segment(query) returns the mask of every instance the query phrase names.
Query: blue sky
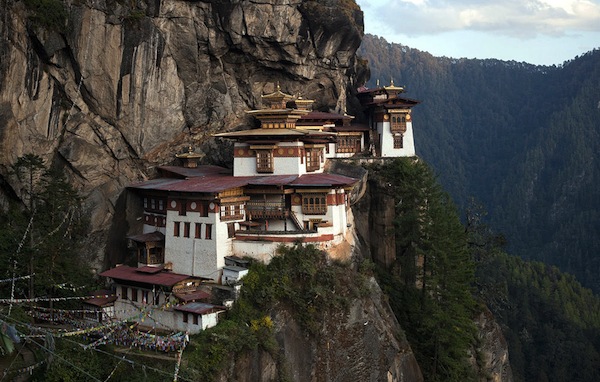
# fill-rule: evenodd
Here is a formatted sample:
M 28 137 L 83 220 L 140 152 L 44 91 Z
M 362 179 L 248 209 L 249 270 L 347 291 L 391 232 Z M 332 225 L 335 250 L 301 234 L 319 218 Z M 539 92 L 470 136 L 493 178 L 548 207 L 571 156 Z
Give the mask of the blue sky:
M 365 32 L 383 37 L 389 42 L 394 42 L 431 53 L 435 56 L 478 58 L 491 58 L 520 61 L 541 65 L 560 64 L 590 50 L 600 47 L 600 0 L 390 0 L 356 0 L 363 10 L 365 18 Z

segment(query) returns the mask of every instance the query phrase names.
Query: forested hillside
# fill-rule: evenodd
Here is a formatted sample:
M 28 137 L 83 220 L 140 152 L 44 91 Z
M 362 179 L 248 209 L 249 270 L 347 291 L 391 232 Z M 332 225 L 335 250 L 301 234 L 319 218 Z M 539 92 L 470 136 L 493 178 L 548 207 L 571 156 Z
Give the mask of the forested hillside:
M 368 35 L 363 40 L 360 54 L 369 61 L 371 72 L 371 88 L 379 78 L 383 86 L 393 79 L 395 83 L 406 86 L 407 96 L 424 101 L 414 109 L 415 139 L 418 154 L 432 165 L 444 186 L 463 210 L 472 196 L 489 210 L 491 225 L 507 237 L 509 253 L 559 266 L 561 270 L 572 273 L 585 285 L 599 292 L 600 287 L 600 166 L 595 157 L 600 148 L 599 126 L 600 122 L 600 51 L 593 51 L 557 67 L 538 66 L 511 61 L 459 59 L 436 57 L 424 52 Z
M 380 181 L 394 200 L 395 209 L 394 232 L 396 240 L 396 258 L 389 266 L 377 267 L 380 284 L 389 297 L 390 304 L 404 329 L 427 381 L 494 380 L 489 376 L 478 375 L 485 360 L 481 342 L 485 335 L 476 331 L 471 320 L 489 308 L 500 325 L 507 342 L 513 381 L 596 381 L 600 378 L 600 300 L 588 289 L 581 286 L 574 278 L 540 262 L 528 262 L 504 253 L 502 236 L 490 229 L 486 222 L 486 213 L 478 206 L 469 206 L 465 226 L 461 225 L 451 200 L 434 178 L 430 169 L 423 161 L 414 162 L 401 158 L 382 167 L 372 168 L 371 177 Z M 471 354 L 475 368 L 467 366 L 467 354 Z M 502 380 L 511 380 L 504 368 Z

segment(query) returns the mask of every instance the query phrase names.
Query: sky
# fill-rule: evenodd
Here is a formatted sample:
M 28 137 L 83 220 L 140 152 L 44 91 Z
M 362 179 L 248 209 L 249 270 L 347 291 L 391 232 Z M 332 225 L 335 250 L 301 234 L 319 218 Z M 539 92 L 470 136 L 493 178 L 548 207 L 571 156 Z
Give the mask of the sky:
M 364 13 L 365 32 L 382 37 L 388 41 L 404 45 L 439 56 L 458 58 L 492 58 L 542 65 L 558 65 L 595 48 L 600 48 L 600 0 L 356 0 Z

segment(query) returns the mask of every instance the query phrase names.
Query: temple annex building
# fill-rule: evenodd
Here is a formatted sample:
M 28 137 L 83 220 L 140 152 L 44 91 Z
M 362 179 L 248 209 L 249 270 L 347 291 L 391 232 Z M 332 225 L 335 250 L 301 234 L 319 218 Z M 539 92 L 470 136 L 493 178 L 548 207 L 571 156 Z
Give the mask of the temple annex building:
M 177 156 L 182 166 L 159 166 L 157 178 L 128 186 L 143 207 L 143 230 L 128 237 L 129 247 L 137 253 L 137 267 L 121 265 L 100 273 L 112 281 L 117 297 L 110 309 L 115 319 L 135 321 L 144 312 L 153 311 L 143 316 L 146 325 L 194 333 L 217 324 L 219 313 L 225 310 L 222 302 L 216 305 L 208 285 L 234 285 L 247 273 L 245 256 L 268 262 L 280 244 L 303 242 L 327 249 L 345 241 L 351 225 L 348 220 L 349 194 L 357 180 L 346 176 L 324 172 L 326 161 L 360 155 L 383 157 L 415 156 L 410 111 L 417 101 L 400 97 L 402 87 L 389 86 L 372 90 L 359 88 L 359 97 L 369 117 L 368 125 L 354 124 L 351 116 L 312 111 L 313 101 L 285 94 L 278 86 L 275 92 L 262 96 L 263 108 L 247 112 L 260 122 L 260 128 L 216 134 L 219 138 L 233 141 L 233 170 L 215 166 L 198 166 L 199 155 L 190 150 Z

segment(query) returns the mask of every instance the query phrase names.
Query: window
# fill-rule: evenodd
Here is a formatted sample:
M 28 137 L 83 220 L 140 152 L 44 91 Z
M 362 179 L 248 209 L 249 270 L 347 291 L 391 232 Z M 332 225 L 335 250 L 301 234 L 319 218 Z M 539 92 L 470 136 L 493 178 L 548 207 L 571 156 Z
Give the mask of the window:
M 235 223 L 228 223 L 227 228 L 228 226 L 228 238 L 232 238 L 235 237 Z
M 128 298 L 128 288 L 124 286 L 122 286 L 121 289 L 121 299 L 127 300 Z
M 226 204 L 221 206 L 221 220 L 226 220 L 243 219 L 244 215 L 243 216 L 244 210 L 243 205 L 237 204 Z
M 156 209 L 156 205 L 155 200 L 153 197 L 150 201 L 151 203 L 151 209 L 154 210 Z
M 394 135 L 394 149 L 402 149 L 403 147 L 403 135 L 401 134 L 397 134 L 399 135 Z
M 183 313 L 183 321 L 184 323 L 188 323 L 188 313 L 184 312 Z
M 179 214 L 180 216 L 184 216 L 186 215 L 187 203 L 186 201 L 182 200 L 181 200 L 179 204 Z
M 164 201 L 163 199 L 159 199 L 158 202 L 158 209 L 161 211 L 165 210 L 164 209 Z
M 210 240 L 212 240 L 212 224 L 206 224 L 205 237 L 205 239 Z
M 341 136 L 338 136 L 336 146 L 336 153 L 355 153 L 360 151 L 360 147 L 361 137 L 354 135 L 345 135 Z
M 391 121 L 391 128 L 392 132 L 399 132 L 403 133 L 407 130 L 406 121 L 407 119 L 406 114 L 400 114 L 402 115 L 392 116 Z
M 179 237 L 180 235 L 180 222 L 174 222 L 174 229 L 173 234 L 175 237 Z
M 147 304 L 149 301 L 148 296 L 149 298 L 149 291 L 145 290 L 142 290 L 142 303 Z
M 191 237 L 190 236 L 190 222 L 184 222 L 184 232 L 183 236 L 187 238 Z
M 307 149 L 306 152 L 306 171 L 310 172 L 318 170 L 320 168 L 321 158 L 322 149 L 318 149 L 312 148 L 314 149 Z
M 136 288 L 131 288 L 131 301 L 136 302 L 138 301 L 137 290 Z
M 148 198 L 145 198 L 143 199 L 144 209 L 146 209 L 148 208 Z
M 259 149 L 261 150 L 256 150 L 257 172 L 262 173 L 273 173 L 273 151 L 271 150 Z
M 202 223 L 195 223 L 195 237 L 196 239 L 200 239 L 201 237 L 201 233 Z
M 199 205 L 199 212 L 201 217 L 208 217 L 208 202 L 201 202 Z
M 326 196 L 325 194 L 307 194 L 303 196 L 302 209 L 303 214 L 313 214 L 322 215 L 327 213 L 327 209 Z
M 193 324 L 198 325 L 198 316 L 197 314 L 193 314 Z

